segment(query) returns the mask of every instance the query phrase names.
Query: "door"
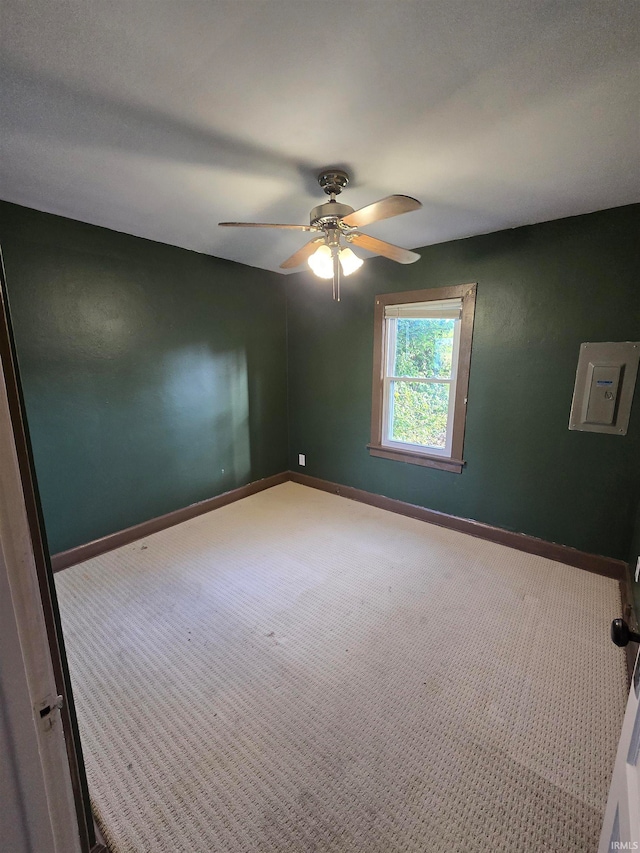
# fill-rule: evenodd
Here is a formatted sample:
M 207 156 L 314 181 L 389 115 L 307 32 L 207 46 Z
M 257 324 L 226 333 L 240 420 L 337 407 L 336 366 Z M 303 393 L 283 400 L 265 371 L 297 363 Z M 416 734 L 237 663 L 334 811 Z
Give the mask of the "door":
M 617 753 L 605 815 L 598 853 L 607 853 L 611 851 L 640 850 L 640 765 L 639 761 L 640 747 L 640 661 L 636 657 L 636 663 Z

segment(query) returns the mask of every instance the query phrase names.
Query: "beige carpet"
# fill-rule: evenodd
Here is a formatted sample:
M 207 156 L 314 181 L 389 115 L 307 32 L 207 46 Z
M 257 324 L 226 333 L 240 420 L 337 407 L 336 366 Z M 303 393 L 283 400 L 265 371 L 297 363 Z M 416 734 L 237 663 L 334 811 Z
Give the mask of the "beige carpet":
M 621 612 L 615 581 L 296 485 L 289 482 L 60 573 L 57 584 L 92 797 L 98 820 L 113 853 L 338 853 L 498 853 L 595 850 L 625 703 L 624 655 L 608 640 L 608 623 Z

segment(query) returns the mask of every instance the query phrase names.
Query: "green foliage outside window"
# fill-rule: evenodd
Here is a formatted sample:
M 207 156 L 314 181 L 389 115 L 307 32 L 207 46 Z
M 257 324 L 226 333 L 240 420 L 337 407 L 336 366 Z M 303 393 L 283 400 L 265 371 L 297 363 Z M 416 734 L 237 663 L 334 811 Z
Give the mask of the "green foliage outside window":
M 450 388 L 449 383 L 394 382 L 391 391 L 393 399 L 393 413 L 391 435 L 393 440 L 440 448 L 445 448 Z M 397 377 L 451 379 L 454 325 L 454 319 L 407 319 L 401 318 L 396 321 L 395 367 L 393 374 Z
M 449 388 L 448 384 L 404 383 L 394 383 L 393 396 L 394 401 L 392 440 L 440 448 L 444 448 L 446 443 L 446 431 L 448 412 Z

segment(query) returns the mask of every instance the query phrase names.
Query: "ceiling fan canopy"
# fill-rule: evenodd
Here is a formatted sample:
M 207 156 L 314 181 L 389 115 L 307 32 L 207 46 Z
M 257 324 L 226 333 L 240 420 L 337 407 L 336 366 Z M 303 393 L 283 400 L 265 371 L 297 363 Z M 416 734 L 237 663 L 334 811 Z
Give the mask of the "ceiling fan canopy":
M 326 168 L 318 176 L 319 186 L 330 196 L 330 200 L 311 209 L 309 225 L 263 223 L 221 222 L 219 226 L 230 227 L 277 228 L 311 232 L 321 232 L 321 236 L 315 237 L 279 265 L 283 269 L 293 269 L 307 261 L 314 273 L 322 278 L 333 278 L 333 299 L 340 300 L 340 275 L 350 275 L 364 263 L 347 244 L 351 244 L 403 264 L 413 263 L 420 258 L 419 254 L 362 233 L 358 229 L 369 224 L 418 209 L 423 205 L 415 199 L 405 195 L 390 195 L 358 210 L 336 201 L 336 197 L 349 184 L 349 177 L 346 171 Z

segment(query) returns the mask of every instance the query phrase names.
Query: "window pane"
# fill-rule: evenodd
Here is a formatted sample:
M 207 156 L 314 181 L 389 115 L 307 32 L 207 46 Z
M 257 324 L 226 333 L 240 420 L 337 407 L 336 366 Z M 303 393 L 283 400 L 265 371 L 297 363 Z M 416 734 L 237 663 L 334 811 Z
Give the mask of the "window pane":
M 393 402 L 389 439 L 398 441 L 445 449 L 450 387 L 448 383 L 393 382 L 391 391 Z
M 408 319 L 400 318 L 396 321 L 395 376 L 435 378 L 451 378 L 454 326 L 456 321 L 452 319 Z

